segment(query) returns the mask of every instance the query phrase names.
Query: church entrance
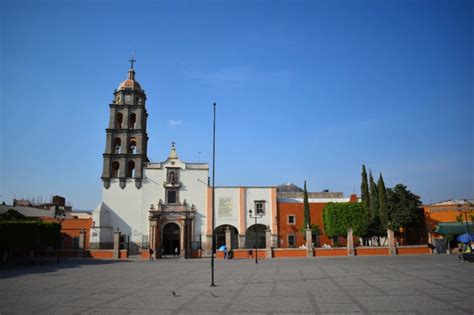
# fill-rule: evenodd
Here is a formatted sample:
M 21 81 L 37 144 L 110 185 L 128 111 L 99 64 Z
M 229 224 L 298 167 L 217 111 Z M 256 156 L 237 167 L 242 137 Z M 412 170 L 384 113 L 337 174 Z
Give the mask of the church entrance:
M 164 227 L 163 232 L 163 254 L 168 256 L 177 254 L 179 257 L 180 251 L 180 229 L 178 225 L 174 223 L 169 223 Z

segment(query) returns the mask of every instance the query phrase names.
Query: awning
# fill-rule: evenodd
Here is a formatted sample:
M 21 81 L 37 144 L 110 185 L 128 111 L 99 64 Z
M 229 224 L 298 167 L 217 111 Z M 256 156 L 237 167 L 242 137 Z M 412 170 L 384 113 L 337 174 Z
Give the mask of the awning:
M 455 236 L 460 235 L 466 233 L 466 223 L 462 222 L 446 222 L 444 223 L 438 223 L 434 231 L 436 233 L 443 235 L 451 235 Z M 474 225 L 471 221 L 468 225 L 469 231 L 474 231 Z

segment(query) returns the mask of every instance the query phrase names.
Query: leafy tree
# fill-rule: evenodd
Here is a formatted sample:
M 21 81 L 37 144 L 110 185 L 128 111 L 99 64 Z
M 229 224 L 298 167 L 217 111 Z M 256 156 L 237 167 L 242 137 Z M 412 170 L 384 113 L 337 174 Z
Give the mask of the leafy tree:
M 380 173 L 377 186 L 378 190 L 379 208 L 379 216 L 381 227 L 384 229 L 386 229 L 388 221 L 388 210 L 387 201 L 386 190 L 384 182 L 382 175 L 382 173 Z
M 0 214 L 0 221 L 24 221 L 28 220 L 28 218 L 22 214 L 13 209 L 9 209 L 8 211 L 2 214 Z
M 368 224 L 367 219 L 367 213 L 366 209 L 362 203 L 327 203 L 323 211 L 323 219 L 325 232 L 329 237 L 346 236 L 348 229 L 352 228 L 354 233 L 359 236 L 367 233 Z
M 423 216 L 422 209 L 420 208 L 421 204 L 420 197 L 412 193 L 405 185 L 398 184 L 393 188 L 386 190 L 387 194 L 388 216 L 387 227 L 395 231 L 399 230 L 401 226 L 407 228 L 417 224 L 422 220 Z
M 308 199 L 308 195 L 306 181 L 304 181 L 304 224 L 303 228 L 306 229 L 306 227 L 310 226 L 311 224 L 310 212 L 310 208 Z

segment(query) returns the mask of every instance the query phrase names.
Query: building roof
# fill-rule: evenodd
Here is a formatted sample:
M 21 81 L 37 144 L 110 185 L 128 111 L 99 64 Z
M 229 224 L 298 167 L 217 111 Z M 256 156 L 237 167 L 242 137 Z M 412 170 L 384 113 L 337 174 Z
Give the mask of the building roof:
M 427 204 L 427 206 L 442 206 L 455 205 L 462 204 L 460 205 L 472 204 L 474 203 L 474 199 L 451 199 L 449 200 L 443 201 L 436 203 L 431 204 Z
M 453 236 L 460 235 L 466 232 L 466 223 L 460 222 L 445 222 L 443 223 L 438 223 L 436 227 L 434 232 L 443 235 L 455 235 Z M 468 222 L 468 229 L 471 230 L 473 229 L 474 225 L 471 221 L 469 224 Z
M 277 192 L 301 192 L 305 191 L 301 188 L 292 183 L 283 183 L 285 184 L 278 185 L 277 188 Z
M 121 83 L 118 88 L 117 91 L 124 90 L 137 90 L 141 92 L 143 91 L 140 85 L 135 79 L 135 72 L 133 68 L 131 68 L 128 72 L 128 78 Z

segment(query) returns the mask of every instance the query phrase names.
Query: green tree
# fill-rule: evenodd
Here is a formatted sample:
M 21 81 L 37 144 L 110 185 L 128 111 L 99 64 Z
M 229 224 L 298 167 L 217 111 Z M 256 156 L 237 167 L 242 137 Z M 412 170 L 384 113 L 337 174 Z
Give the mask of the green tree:
M 420 197 L 412 193 L 405 185 L 398 184 L 393 188 L 386 189 L 387 195 L 388 216 L 387 227 L 395 231 L 399 230 L 402 227 L 408 228 L 417 224 L 423 219 L 423 212 L 421 208 L 421 204 Z
M 0 221 L 24 221 L 28 220 L 28 218 L 22 214 L 13 209 L 9 209 L 9 210 L 2 214 L 0 214 Z
M 379 217 L 382 229 L 386 229 L 387 228 L 388 218 L 388 210 L 387 201 L 386 190 L 383 178 L 382 173 L 380 173 L 377 186 L 378 190 L 379 208 Z
M 324 230 L 329 237 L 346 236 L 348 229 L 352 228 L 355 235 L 366 235 L 368 226 L 366 207 L 361 203 L 327 203 L 323 211 L 323 216 Z
M 306 229 L 306 227 L 311 226 L 310 209 L 308 198 L 308 195 L 306 181 L 304 181 L 304 224 L 303 229 Z
M 361 184 L 361 199 L 363 203 L 364 203 L 368 210 L 370 206 L 370 201 L 369 188 L 367 178 L 367 174 L 366 170 L 365 165 L 362 165 L 362 171 L 361 175 L 362 179 Z
M 376 220 L 379 216 L 379 200 L 378 195 L 377 186 L 375 183 L 371 172 L 369 172 L 370 195 L 369 200 L 370 198 L 370 204 L 369 208 L 370 212 L 370 217 L 372 221 Z

